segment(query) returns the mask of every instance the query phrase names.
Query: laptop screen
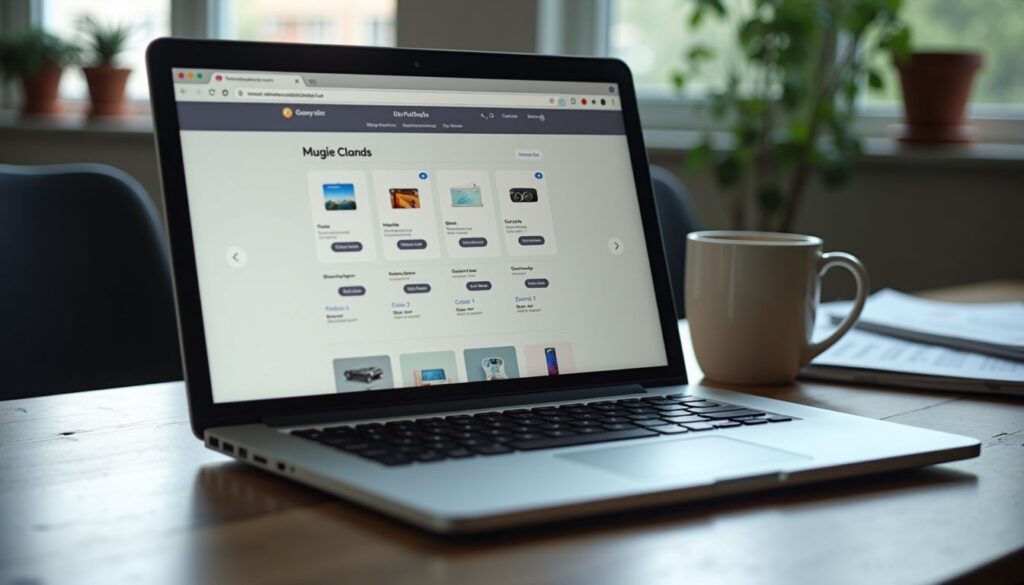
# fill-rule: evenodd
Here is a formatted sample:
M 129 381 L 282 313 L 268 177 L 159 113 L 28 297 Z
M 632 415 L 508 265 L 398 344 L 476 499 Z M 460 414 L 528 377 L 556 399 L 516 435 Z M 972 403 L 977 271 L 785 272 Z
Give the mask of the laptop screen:
M 617 85 L 597 83 L 178 69 L 172 70 L 214 402 L 218 403 L 454 384 L 664 366 L 667 360 Z

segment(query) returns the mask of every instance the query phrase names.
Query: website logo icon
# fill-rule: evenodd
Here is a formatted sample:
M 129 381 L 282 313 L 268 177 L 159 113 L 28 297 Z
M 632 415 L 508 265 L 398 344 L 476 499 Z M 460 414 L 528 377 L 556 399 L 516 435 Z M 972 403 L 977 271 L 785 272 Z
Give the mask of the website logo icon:
M 293 109 L 287 106 L 282 108 L 281 113 L 282 117 L 286 119 L 290 119 L 293 117 L 294 113 Z

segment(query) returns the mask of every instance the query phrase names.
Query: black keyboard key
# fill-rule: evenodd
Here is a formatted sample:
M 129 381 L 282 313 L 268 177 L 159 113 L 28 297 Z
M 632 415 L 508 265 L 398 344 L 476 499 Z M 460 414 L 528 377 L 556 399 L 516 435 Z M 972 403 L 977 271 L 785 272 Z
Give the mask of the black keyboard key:
M 666 398 L 673 399 L 681 399 L 690 398 L 689 395 L 678 393 L 674 394 L 671 394 L 666 396 Z
M 662 426 L 670 424 L 669 423 L 659 419 L 653 419 L 649 420 L 642 420 L 634 421 L 634 425 L 635 424 L 642 427 L 657 427 Z
M 645 420 L 658 419 L 660 415 L 658 414 L 631 414 L 628 418 L 634 421 L 640 421 Z
M 656 427 L 652 428 L 660 433 L 665 434 L 681 434 L 689 432 L 687 428 L 681 425 L 668 425 Z
M 319 431 L 325 434 L 333 434 L 340 435 L 344 434 L 351 435 L 356 434 L 356 429 L 350 426 L 343 425 L 341 426 L 328 427 Z M 292 434 L 295 434 L 302 432 L 317 432 L 316 429 L 308 429 L 305 431 L 297 431 Z
M 576 429 L 587 427 L 601 427 L 602 423 L 595 420 L 577 420 L 569 423 L 570 426 Z
M 607 431 L 603 426 L 597 426 L 595 427 L 579 427 L 575 429 L 577 433 L 582 434 L 602 433 Z
M 388 455 L 395 454 L 391 449 L 375 448 L 363 450 L 359 454 L 362 456 L 372 458 L 376 458 Z
M 604 417 L 597 419 L 597 421 L 604 424 L 608 424 L 629 423 L 632 419 L 625 417 L 610 417 Z
M 517 450 L 532 450 L 571 446 L 638 438 L 657 436 L 656 431 L 634 427 L 627 430 L 612 431 L 603 433 L 581 434 L 567 437 L 547 438 L 528 441 L 513 441 L 508 444 Z
M 612 431 L 620 431 L 624 430 L 637 429 L 636 425 L 629 423 L 617 423 L 613 424 L 607 424 L 603 425 L 605 429 Z
M 442 460 L 446 458 L 445 454 L 437 451 L 424 451 L 416 456 L 414 460 L 421 462 L 429 462 L 438 461 Z
M 451 449 L 446 452 L 447 457 L 457 459 L 471 457 L 476 454 L 471 451 L 464 448 L 457 448 L 455 449 Z
M 740 421 L 743 425 L 749 426 L 763 424 L 768 424 L 767 420 L 763 418 L 748 418 Z
M 750 416 L 762 416 L 766 413 L 759 411 L 748 409 L 739 409 L 729 411 L 703 414 L 705 417 L 716 420 L 721 419 L 729 419 Z
M 411 460 L 406 456 L 399 454 L 392 454 L 376 458 L 374 459 L 378 462 L 388 466 L 394 466 L 410 464 Z
M 731 405 L 716 405 L 718 406 L 698 407 L 688 406 L 689 411 L 695 414 L 705 414 L 721 412 L 732 410 L 742 410 L 746 407 Z
M 558 415 L 542 416 L 542 418 L 548 422 L 557 423 L 563 423 L 568 422 L 575 419 L 571 416 L 563 414 Z
M 362 438 L 355 436 L 323 436 L 319 438 L 319 442 L 326 445 L 339 448 L 347 445 L 365 442 Z
M 687 409 L 683 406 L 678 404 L 673 403 L 666 405 L 661 405 L 654 407 L 658 410 L 663 413 L 671 412 L 676 411 L 684 411 Z
M 779 415 L 769 415 L 766 420 L 772 423 L 792 421 L 791 417 Z
M 519 441 L 526 440 L 532 440 L 542 438 L 546 435 L 539 433 L 527 432 L 513 435 L 513 440 Z
M 709 420 L 708 417 L 696 415 L 686 415 L 682 416 L 662 416 L 662 419 L 674 423 L 683 424 L 697 422 L 703 422 Z
M 716 427 L 714 425 L 704 422 L 698 422 L 696 423 L 689 423 L 682 425 L 691 431 L 703 431 L 712 430 Z
M 554 431 L 547 431 L 543 433 L 549 437 L 564 437 L 576 435 L 578 433 L 568 430 L 558 430 Z
M 722 404 L 715 402 L 707 400 L 701 399 L 702 400 L 684 402 L 687 407 L 694 408 L 708 408 L 713 407 L 722 406 Z
M 743 426 L 742 423 L 734 421 L 726 420 L 721 421 L 714 421 L 712 424 L 717 428 L 732 428 L 736 427 Z
M 489 455 L 511 453 L 513 450 L 504 445 L 496 443 L 489 443 L 472 447 L 476 452 L 485 455 Z M 562 440 L 560 439 L 538 439 L 541 440 Z

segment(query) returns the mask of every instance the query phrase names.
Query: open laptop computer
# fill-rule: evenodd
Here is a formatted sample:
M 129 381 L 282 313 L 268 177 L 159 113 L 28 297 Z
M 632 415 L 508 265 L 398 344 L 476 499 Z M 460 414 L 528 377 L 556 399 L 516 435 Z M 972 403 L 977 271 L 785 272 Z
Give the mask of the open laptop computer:
M 192 427 L 208 448 L 436 532 L 471 532 L 943 462 L 978 455 L 978 440 L 867 419 L 687 383 L 630 71 L 616 60 L 407 50 L 160 39 L 147 53 Z

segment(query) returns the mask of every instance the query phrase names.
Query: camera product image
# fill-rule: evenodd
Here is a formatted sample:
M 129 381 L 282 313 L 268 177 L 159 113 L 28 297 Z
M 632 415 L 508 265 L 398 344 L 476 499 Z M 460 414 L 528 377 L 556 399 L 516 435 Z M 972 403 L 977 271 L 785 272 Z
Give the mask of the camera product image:
M 512 188 L 510 191 L 510 198 L 512 202 L 517 203 L 538 202 L 538 191 L 534 188 Z
M 344 374 L 346 380 L 356 380 L 368 383 L 380 379 L 383 375 L 383 371 L 380 367 L 370 366 L 372 367 L 359 368 L 345 371 Z
M 482 359 L 481 363 L 484 371 L 486 381 L 500 380 L 504 380 L 508 379 L 505 369 L 505 364 L 503 359 L 499 357 L 489 357 Z

